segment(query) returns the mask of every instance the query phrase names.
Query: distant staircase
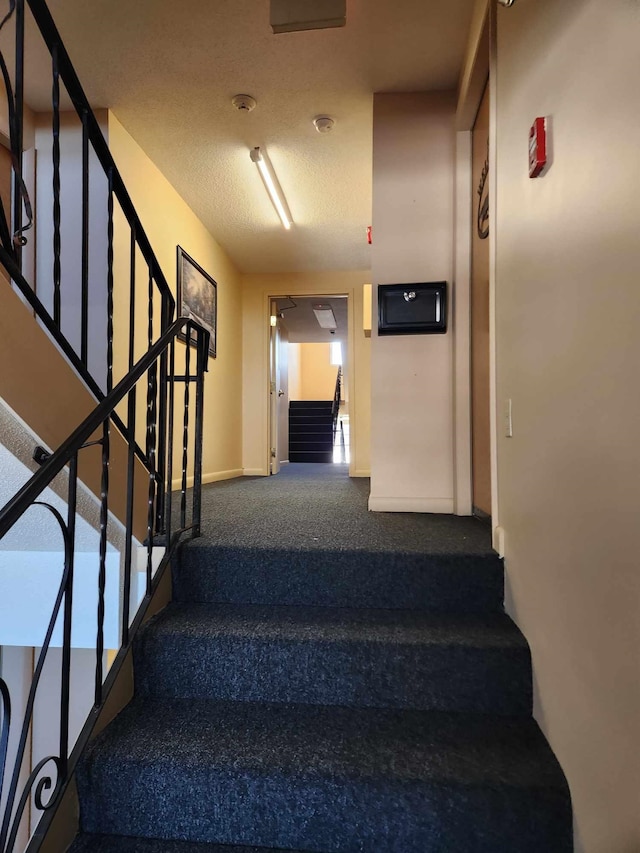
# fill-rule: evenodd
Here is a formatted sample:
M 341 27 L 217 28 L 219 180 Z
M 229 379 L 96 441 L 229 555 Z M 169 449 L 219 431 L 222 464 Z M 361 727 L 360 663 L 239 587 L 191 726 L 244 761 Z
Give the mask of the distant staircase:
M 333 406 L 333 401 L 291 401 L 289 409 L 289 461 L 301 463 L 329 463 L 333 461 L 333 433 L 334 429 Z

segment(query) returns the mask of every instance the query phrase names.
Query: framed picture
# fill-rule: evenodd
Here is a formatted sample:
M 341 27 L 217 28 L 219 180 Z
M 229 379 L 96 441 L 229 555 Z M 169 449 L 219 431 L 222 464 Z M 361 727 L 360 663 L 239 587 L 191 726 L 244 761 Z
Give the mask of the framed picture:
M 177 309 L 180 317 L 188 317 L 203 326 L 210 334 L 209 354 L 216 358 L 217 328 L 217 284 L 196 261 L 187 254 L 179 245 L 177 251 Z M 190 344 L 195 346 L 195 336 L 192 332 Z M 187 342 L 187 334 L 180 334 L 179 338 Z

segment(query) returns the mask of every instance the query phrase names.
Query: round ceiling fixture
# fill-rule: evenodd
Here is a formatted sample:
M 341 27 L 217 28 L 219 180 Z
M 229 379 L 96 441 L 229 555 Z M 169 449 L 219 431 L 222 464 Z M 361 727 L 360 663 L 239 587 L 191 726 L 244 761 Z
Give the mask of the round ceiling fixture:
M 313 124 L 316 130 L 320 133 L 326 133 L 331 132 L 335 124 L 335 120 L 328 116 L 318 116 L 313 120 Z
M 244 94 L 238 94 L 232 98 L 232 104 L 235 109 L 242 112 L 250 112 L 256 107 L 257 103 L 255 99 L 252 96 Z

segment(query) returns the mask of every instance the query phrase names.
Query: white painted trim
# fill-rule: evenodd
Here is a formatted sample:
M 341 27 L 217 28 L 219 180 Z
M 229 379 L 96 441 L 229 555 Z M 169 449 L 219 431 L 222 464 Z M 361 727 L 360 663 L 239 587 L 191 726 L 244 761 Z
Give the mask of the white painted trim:
M 205 473 L 202 476 L 202 483 L 207 484 L 243 476 L 245 469 L 238 468 L 224 471 Z M 182 489 L 182 478 L 172 479 L 172 490 L 175 491 Z M 187 487 L 190 488 L 193 486 L 194 480 L 193 474 L 187 477 Z
M 489 196 L 491 200 L 491 224 L 489 240 L 490 269 L 489 274 L 489 336 L 490 358 L 490 432 L 492 519 L 493 547 L 499 550 L 504 548 L 504 534 L 497 531 L 500 526 L 499 511 L 498 448 L 497 371 L 496 306 L 496 257 L 497 235 L 496 230 L 498 202 L 497 187 L 497 51 L 496 34 L 496 8 L 492 5 L 490 13 L 490 74 L 489 78 L 490 92 L 489 161 Z
M 354 469 L 352 472 L 351 468 L 349 473 L 350 477 L 359 478 L 357 477 L 366 478 L 370 478 L 371 474 L 370 469 Z
M 427 513 L 452 514 L 454 502 L 452 498 L 441 498 L 419 497 L 410 498 L 386 496 L 376 496 L 370 495 L 368 505 L 369 511 L 382 512 L 412 512 Z
M 242 476 L 269 476 L 269 472 L 263 469 L 259 468 L 243 468 L 242 471 Z
M 472 235 L 472 131 L 458 131 L 456 135 L 454 288 L 453 293 L 453 365 L 454 481 L 454 493 L 453 510 L 457 515 L 470 515 L 472 511 L 472 475 L 471 376 L 471 344 L 470 311 Z

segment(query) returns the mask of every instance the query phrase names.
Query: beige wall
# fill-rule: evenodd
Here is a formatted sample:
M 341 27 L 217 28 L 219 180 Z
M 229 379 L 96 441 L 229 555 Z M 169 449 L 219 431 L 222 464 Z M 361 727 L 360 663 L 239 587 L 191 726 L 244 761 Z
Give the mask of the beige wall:
M 303 343 L 298 345 L 300 361 L 300 384 L 297 397 L 290 391 L 290 400 L 332 400 L 335 392 L 335 387 L 338 367 L 331 365 L 330 352 L 330 343 Z
M 509 608 L 531 645 L 535 678 L 535 713 L 562 765 L 571 787 L 576 823 L 576 848 L 591 853 L 631 853 L 640 849 L 640 564 L 638 556 L 638 498 L 640 494 L 638 365 L 640 361 L 640 157 L 640 114 L 637 89 L 640 76 L 640 5 L 628 0 L 540 0 L 498 10 L 496 294 L 498 363 L 498 424 L 508 398 L 513 400 L 513 439 L 498 431 L 499 515 L 505 538 Z M 545 177 L 528 179 L 526 140 L 533 118 L 550 115 L 552 164 Z
M 374 102 L 373 157 L 373 233 L 372 260 L 374 313 L 378 284 L 447 280 L 451 297 L 453 260 L 453 221 L 455 130 L 455 98 L 452 93 L 375 95 Z M 452 330 L 450 321 L 447 335 L 406 335 L 379 337 L 375 322 L 371 338 L 371 478 L 371 510 L 452 512 L 454 507 L 453 461 Z
M 268 475 L 268 380 L 269 296 L 342 294 L 349 296 L 349 339 L 347 361 L 344 368 L 350 375 L 350 408 L 352 448 L 350 476 L 369 476 L 370 383 L 370 340 L 364 336 L 362 329 L 363 284 L 370 279 L 370 270 L 343 272 L 243 275 L 243 460 L 245 474 Z
M 164 273 L 175 295 L 176 277 L 176 244 L 181 245 L 217 282 L 218 315 L 217 320 L 217 357 L 209 360 L 209 371 L 206 377 L 205 394 L 203 477 L 205 482 L 236 476 L 242 473 L 242 397 L 240 390 L 242 379 L 242 301 L 240 276 L 222 249 L 189 207 L 111 112 L 109 118 L 109 145 Z M 128 282 L 129 236 L 120 218 L 116 233 L 116 250 L 117 281 Z M 124 336 L 127 331 L 128 301 L 123 288 L 116 295 L 116 306 Z M 138 352 L 145 345 L 146 309 L 143 300 L 139 304 L 137 325 L 144 331 L 137 339 Z M 126 351 L 121 340 L 117 349 L 119 361 L 118 372 L 126 370 Z M 178 369 L 184 364 L 185 345 L 179 344 L 176 351 L 179 360 Z M 146 295 L 146 275 L 142 272 L 138 280 L 141 293 Z

